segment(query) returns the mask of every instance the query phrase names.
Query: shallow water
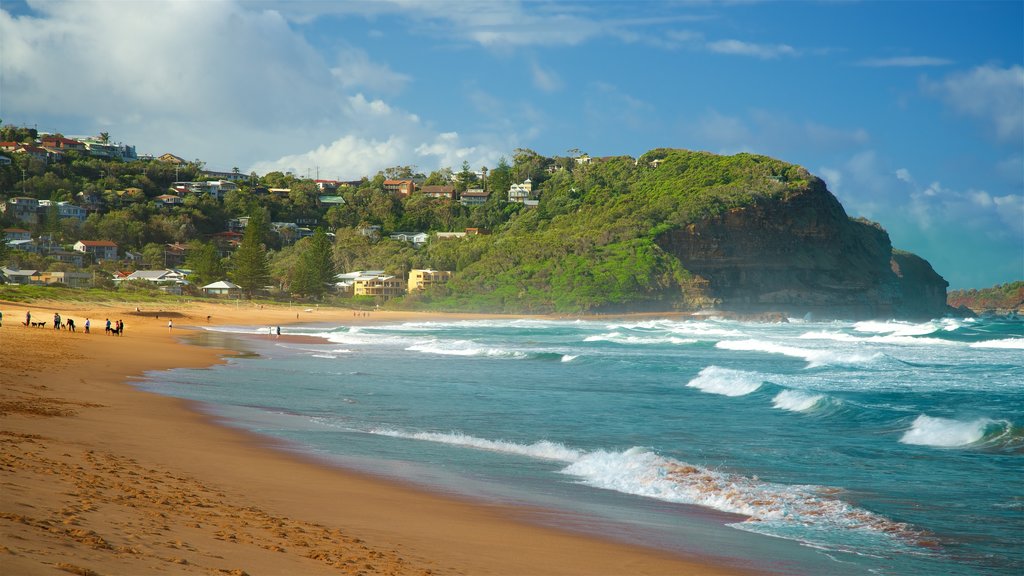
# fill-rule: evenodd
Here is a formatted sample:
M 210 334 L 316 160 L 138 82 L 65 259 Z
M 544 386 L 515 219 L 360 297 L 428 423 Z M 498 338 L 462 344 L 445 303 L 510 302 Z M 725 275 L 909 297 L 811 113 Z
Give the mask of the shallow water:
M 532 519 L 681 552 L 722 556 L 788 573 L 981 574 L 1024 572 L 1024 465 L 1024 324 L 1017 320 L 937 320 L 925 323 L 890 322 L 757 324 L 712 320 L 586 321 L 493 320 L 360 326 L 309 326 L 284 329 L 285 334 L 322 335 L 324 344 L 253 341 L 260 358 L 233 358 L 227 366 L 154 374 L 145 388 L 200 401 L 233 424 L 288 441 L 301 450 L 335 462 L 470 497 L 537 506 L 551 511 Z M 250 329 L 225 327 L 219 332 L 257 333 Z

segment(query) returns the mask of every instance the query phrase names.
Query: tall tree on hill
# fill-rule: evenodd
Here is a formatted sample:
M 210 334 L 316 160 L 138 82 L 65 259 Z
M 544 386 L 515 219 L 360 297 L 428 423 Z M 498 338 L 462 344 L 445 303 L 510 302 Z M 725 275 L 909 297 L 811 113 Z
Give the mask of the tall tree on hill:
M 224 279 L 224 268 L 216 246 L 211 243 L 197 242 L 191 244 L 189 253 L 186 259 L 186 265 L 192 272 L 195 282 L 200 285 L 204 285 Z
M 231 259 L 231 278 L 247 295 L 251 299 L 253 295 L 267 284 L 270 278 L 269 264 L 264 243 L 264 239 L 267 217 L 265 210 L 258 208 L 253 210 L 243 236 L 243 240 Z
M 296 265 L 292 270 L 291 287 L 293 292 L 308 296 L 320 297 L 325 293 L 328 284 L 334 280 L 335 268 L 332 256 L 332 245 L 323 228 L 318 227 L 313 236 L 303 242 L 302 250 Z

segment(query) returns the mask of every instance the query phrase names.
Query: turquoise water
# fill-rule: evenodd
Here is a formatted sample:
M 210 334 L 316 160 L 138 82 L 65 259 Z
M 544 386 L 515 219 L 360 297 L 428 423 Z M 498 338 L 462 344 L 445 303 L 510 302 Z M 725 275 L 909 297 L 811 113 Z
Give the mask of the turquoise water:
M 283 334 L 321 335 L 323 345 L 252 339 L 246 344 L 260 355 L 206 370 L 180 370 L 154 374 L 144 388 L 197 401 L 232 424 L 287 441 L 295 449 L 338 463 L 472 498 L 537 507 L 530 519 L 689 554 L 703 554 L 779 572 L 813 574 L 1020 574 L 1024 566 L 1024 322 L 1005 319 L 942 319 L 924 323 L 891 322 L 754 324 L 731 321 L 666 319 L 638 321 L 497 320 L 283 328 Z M 256 329 L 227 327 L 218 332 L 257 333 Z

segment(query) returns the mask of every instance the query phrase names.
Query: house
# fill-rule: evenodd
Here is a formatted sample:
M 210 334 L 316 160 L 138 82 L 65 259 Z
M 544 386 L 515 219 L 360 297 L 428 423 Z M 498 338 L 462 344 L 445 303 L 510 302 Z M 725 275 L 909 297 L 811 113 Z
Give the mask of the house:
M 29 230 L 18 228 L 6 228 L 3 230 L 6 241 L 17 240 L 27 240 L 31 239 L 31 234 Z
M 336 282 L 335 285 L 338 291 L 345 294 L 352 295 L 355 280 L 361 278 L 369 278 L 385 274 L 383 270 L 369 270 L 367 271 L 358 271 L 346 273 L 342 273 L 335 275 Z
M 467 227 L 465 229 L 465 233 L 470 236 L 475 235 L 487 235 L 491 233 L 487 228 Z
M 84 264 L 84 255 L 79 252 L 59 249 L 50 251 L 47 256 L 60 262 L 71 264 L 76 267 L 82 267 Z
M 354 296 L 370 296 L 385 301 L 391 298 L 403 295 L 405 291 L 405 282 L 401 279 L 391 275 L 380 274 L 371 276 L 361 276 L 353 280 L 352 285 Z
M 455 187 L 450 185 L 428 185 L 420 188 L 420 193 L 426 196 L 434 198 L 444 198 L 452 200 L 455 200 L 456 191 Z
M 116 243 L 105 240 L 80 240 L 74 244 L 73 248 L 77 251 L 89 254 L 96 260 L 117 260 L 118 248 Z
M 39 224 L 39 202 L 36 198 L 20 197 L 15 197 L 10 199 L 5 203 L 0 205 L 0 209 L 11 217 L 21 222 L 28 224 Z
M 40 141 L 42 146 L 46 148 L 51 148 L 59 150 L 72 150 L 82 152 L 86 152 L 87 148 L 85 144 L 81 142 L 56 135 L 51 135 L 47 136 L 43 136 Z
M 0 155 L 0 166 L 10 166 L 12 165 L 12 161 L 10 157 Z
M 34 284 L 41 284 L 41 272 L 37 270 L 22 270 L 15 268 L 7 268 L 5 267 L 0 269 L 5 277 L 7 282 L 11 284 L 27 285 Z
M 322 206 L 336 206 L 343 205 L 346 203 L 343 197 L 338 195 L 320 195 L 317 199 L 318 203 Z
M 168 268 L 160 270 L 137 270 L 126 276 L 119 278 L 115 278 L 115 282 L 126 280 L 142 280 L 158 284 L 183 285 L 187 285 L 186 273 L 181 270 Z
M 231 296 L 236 295 L 241 291 L 241 287 L 233 283 L 226 280 L 223 280 L 206 285 L 201 288 L 206 295 L 211 296 Z
M 450 271 L 427 269 L 411 269 L 408 280 L 408 292 L 424 291 L 434 285 L 439 285 L 448 282 L 452 276 L 452 272 Z
M 398 180 L 388 179 L 383 182 L 384 191 L 403 198 L 411 195 L 415 188 L 415 183 L 411 180 Z
M 318 179 L 313 181 L 318 189 L 322 192 L 327 193 L 331 193 L 337 190 L 338 187 L 342 185 L 341 181 L 332 180 Z
M 175 268 L 181 266 L 183 266 L 187 258 L 189 249 L 187 245 L 179 243 L 164 244 L 164 264 L 166 267 Z
M 237 182 L 244 181 L 250 178 L 250 175 L 241 172 L 203 171 L 202 173 L 203 177 L 221 180 L 226 180 L 232 182 Z
M 84 222 L 87 216 L 87 212 L 84 208 L 66 201 L 57 202 L 58 214 L 59 219 L 72 218 Z M 44 212 L 52 206 L 52 200 L 38 200 L 39 209 Z
M 229 231 L 239 233 L 243 232 L 248 225 L 250 218 L 251 217 L 245 216 L 244 217 L 234 218 L 229 220 L 227 226 Z
M 479 188 L 474 188 L 467 190 L 461 194 L 460 203 L 465 206 L 483 205 L 489 198 L 490 194 L 489 192 Z
M 166 194 L 157 196 L 153 200 L 154 202 L 163 207 L 178 206 L 183 204 L 183 201 L 181 197 L 176 195 L 170 194 Z
M 508 201 L 516 203 L 525 203 L 532 193 L 532 181 L 529 178 L 520 184 L 512 184 L 508 191 Z
M 158 157 L 159 161 L 173 164 L 182 165 L 188 163 L 183 159 L 175 155 L 168 153 L 166 153 Z
M 389 235 L 389 238 L 399 241 L 411 243 L 416 247 L 420 247 L 426 244 L 429 239 L 429 235 L 425 232 L 397 232 Z
M 91 273 L 83 272 L 41 272 L 39 281 L 43 284 L 62 284 L 74 288 L 83 288 L 91 286 L 93 278 Z
M 436 239 L 440 240 L 444 240 L 464 238 L 468 234 L 465 232 L 437 232 L 435 235 Z

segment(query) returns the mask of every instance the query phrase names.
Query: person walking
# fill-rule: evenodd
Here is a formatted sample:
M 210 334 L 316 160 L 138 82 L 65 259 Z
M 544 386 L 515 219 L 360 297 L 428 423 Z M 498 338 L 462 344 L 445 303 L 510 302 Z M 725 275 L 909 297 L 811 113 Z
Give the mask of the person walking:
M 90 329 L 90 319 L 86 318 L 84 326 L 84 332 L 89 335 Z
M 173 321 L 174 320 L 170 319 L 168 321 L 168 327 L 169 333 L 173 328 Z
M 106 324 L 105 331 L 107 335 L 110 335 L 111 331 L 111 322 L 108 317 L 106 320 Z
M 59 330 L 61 327 L 61 318 L 59 314 L 60 313 L 55 313 L 54 316 L 54 330 Z
M 26 317 L 25 326 L 27 327 L 31 325 L 31 313 L 30 311 L 26 311 Z

